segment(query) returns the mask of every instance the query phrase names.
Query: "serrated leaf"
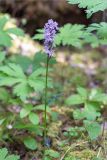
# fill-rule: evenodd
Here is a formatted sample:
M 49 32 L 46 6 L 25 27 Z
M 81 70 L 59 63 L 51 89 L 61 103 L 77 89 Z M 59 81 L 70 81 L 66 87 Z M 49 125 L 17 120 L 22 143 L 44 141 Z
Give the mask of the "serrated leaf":
M 34 78 L 43 74 L 45 74 L 46 70 L 45 68 L 39 68 L 33 72 L 29 77 L 29 79 L 36 79 Z
M 23 72 L 23 71 L 19 65 L 12 63 L 10 63 L 6 66 L 2 66 L 0 67 L 0 71 L 1 71 L 6 74 L 10 76 L 16 77 L 19 78 L 25 78 L 25 76 Z M 16 75 L 16 73 L 17 73 L 17 74 Z
M 94 44 L 96 43 L 97 45 L 96 46 L 100 45 L 104 45 L 107 44 L 107 23 L 106 22 L 102 22 L 98 24 L 94 23 L 90 25 L 87 29 L 88 32 L 93 33 L 93 32 L 97 34 L 92 34 L 90 37 L 90 42 Z M 94 40 L 93 38 L 94 36 Z
M 3 159 L 4 160 L 8 153 L 8 150 L 5 148 L 1 149 L 0 150 L 0 159 L 2 160 Z
M 69 24 L 67 24 L 65 25 L 59 29 L 58 35 L 57 33 L 55 37 L 54 43 L 55 47 L 57 45 L 62 45 L 60 44 L 65 45 L 71 45 L 75 47 L 81 47 L 82 43 L 83 36 L 84 30 L 84 25 L 80 25 L 74 24 L 75 25 Z M 40 32 L 39 34 L 35 36 L 35 40 L 36 38 L 40 40 L 43 39 L 43 33 Z
M 78 4 L 79 8 L 86 8 L 86 11 L 89 18 L 93 13 L 95 13 L 99 11 L 105 11 L 103 10 L 107 9 L 107 1 L 105 0 L 93 0 L 95 1 L 91 0 L 66 0 L 71 4 Z
M 4 16 L 0 18 L 0 31 L 1 29 L 2 31 L 5 26 L 8 20 L 8 17 L 6 16 Z
M 29 78 L 28 83 L 32 88 L 34 88 L 35 91 L 39 91 L 38 92 L 43 90 L 45 86 L 45 82 L 43 80 L 39 79 L 35 79 L 35 80 L 30 79 Z
M 55 44 L 58 45 L 62 44 L 65 45 L 71 45 L 76 47 L 80 47 L 82 43 L 81 39 L 82 40 L 84 25 L 80 25 L 74 24 L 76 25 L 68 24 L 67 24 L 65 25 L 64 26 L 60 28 L 59 33 L 56 35 L 55 40 Z
M 34 35 L 33 38 L 35 40 L 43 40 L 44 38 L 44 29 L 38 29 L 37 32 L 38 33 Z
M 19 160 L 20 157 L 16 155 L 8 155 L 8 150 L 5 148 L 1 149 L 0 150 L 0 160 Z
M 20 82 L 20 80 L 12 77 L 8 77 L 4 76 L 5 77 L 0 77 L 0 86 L 11 86 L 19 82 Z
M 9 20 L 8 17 L 4 16 L 1 18 L 0 19 L 0 44 L 1 46 L 10 47 L 12 45 L 12 41 L 13 37 L 12 39 L 11 34 L 13 34 L 19 36 L 23 36 L 24 34 L 22 33 L 24 33 L 21 29 L 17 28 L 13 28 L 5 29 L 5 26 L 8 20 Z
M 23 102 L 26 98 L 27 97 L 28 97 L 32 90 L 32 88 L 28 85 L 26 81 L 21 83 L 20 83 L 15 86 L 13 90 L 14 94 L 15 94 L 20 97 Z
M 24 31 L 22 29 L 18 28 L 14 27 L 16 28 L 10 28 L 5 31 L 9 34 L 13 34 L 17 36 L 24 36 Z
M 34 72 L 30 75 L 26 76 L 23 71 L 21 67 L 19 65 L 11 63 L 7 64 L 9 65 L 1 66 L 0 69 L 0 74 L 1 72 L 0 81 L 0 86 L 10 86 L 14 85 L 13 88 L 13 93 L 20 97 L 23 102 L 29 95 L 31 93 L 35 91 L 37 92 L 41 92 L 44 89 L 45 85 L 45 79 L 42 74 L 46 72 L 44 68 L 39 68 Z M 49 86 L 51 84 L 49 80 L 48 82 Z
M 23 70 L 25 73 L 28 69 L 29 71 L 29 67 L 32 66 L 32 62 L 31 58 L 27 57 L 28 56 L 21 55 L 15 54 L 17 55 L 13 55 L 9 58 L 12 58 L 10 59 L 12 63 L 16 63 L 16 64 L 20 65 L 20 66 Z

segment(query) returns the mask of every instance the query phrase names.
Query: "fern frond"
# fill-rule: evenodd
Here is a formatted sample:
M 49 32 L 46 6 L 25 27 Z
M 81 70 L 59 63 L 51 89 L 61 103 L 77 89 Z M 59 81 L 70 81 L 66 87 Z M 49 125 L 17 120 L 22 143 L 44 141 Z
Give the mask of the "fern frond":
M 98 12 L 99 11 L 105 11 L 103 10 L 107 9 L 107 1 L 105 0 L 66 0 L 69 2 L 67 3 L 74 4 L 78 4 L 79 8 L 86 8 L 86 12 L 88 17 L 89 17 L 94 13 Z

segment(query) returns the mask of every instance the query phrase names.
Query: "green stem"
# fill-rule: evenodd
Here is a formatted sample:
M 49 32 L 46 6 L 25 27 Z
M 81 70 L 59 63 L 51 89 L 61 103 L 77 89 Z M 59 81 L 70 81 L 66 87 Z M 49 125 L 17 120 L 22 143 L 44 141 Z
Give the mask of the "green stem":
M 48 86 L 48 82 L 47 84 L 48 80 L 48 73 L 49 63 L 49 59 L 51 59 L 47 56 L 46 70 L 46 76 L 45 89 L 45 106 L 44 119 L 44 141 L 47 135 L 47 96 Z

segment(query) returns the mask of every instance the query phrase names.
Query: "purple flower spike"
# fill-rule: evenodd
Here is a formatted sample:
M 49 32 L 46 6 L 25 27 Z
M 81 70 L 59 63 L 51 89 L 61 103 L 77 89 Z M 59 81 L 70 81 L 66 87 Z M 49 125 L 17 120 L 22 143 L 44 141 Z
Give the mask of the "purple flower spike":
M 51 19 L 49 20 L 48 21 L 45 25 L 44 28 L 44 40 L 45 38 L 44 45 L 46 54 L 50 57 L 52 56 L 54 51 L 53 49 L 54 45 L 53 47 L 55 35 L 58 30 L 58 23 L 54 21 Z

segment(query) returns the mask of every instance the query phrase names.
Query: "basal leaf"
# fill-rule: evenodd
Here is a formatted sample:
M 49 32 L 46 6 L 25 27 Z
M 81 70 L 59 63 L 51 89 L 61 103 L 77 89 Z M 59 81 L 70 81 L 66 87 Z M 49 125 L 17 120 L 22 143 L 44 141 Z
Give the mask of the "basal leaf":
M 90 138 L 92 139 L 90 140 L 95 140 L 101 133 L 101 125 L 96 122 L 91 121 L 93 122 L 89 121 L 84 121 L 85 127 L 88 133 Z
M 26 137 L 24 140 L 24 143 L 27 148 L 33 150 L 37 149 L 37 143 L 35 139 L 30 137 Z
M 81 95 L 76 94 L 74 95 L 72 95 L 66 99 L 66 104 L 69 105 L 74 105 L 81 104 L 85 102 L 84 100 L 85 99 L 80 96 Z
M 34 125 L 38 125 L 39 123 L 39 116 L 36 114 L 32 112 L 29 114 L 29 119 Z
M 21 109 L 20 113 L 20 117 L 23 118 L 24 118 L 28 115 L 29 115 L 32 109 L 32 106 L 31 105 L 27 105 L 27 106 Z

